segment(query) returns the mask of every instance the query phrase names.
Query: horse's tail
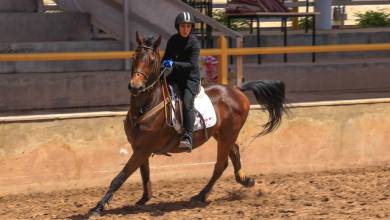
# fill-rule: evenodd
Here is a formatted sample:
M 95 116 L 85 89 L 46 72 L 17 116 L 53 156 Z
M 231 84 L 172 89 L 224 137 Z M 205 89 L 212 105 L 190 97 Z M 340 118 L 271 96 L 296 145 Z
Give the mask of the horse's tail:
M 282 120 L 282 116 L 285 109 L 285 86 L 283 82 L 278 80 L 265 80 L 263 81 L 253 81 L 247 82 L 241 85 L 240 88 L 243 92 L 249 90 L 253 91 L 255 97 L 259 104 L 264 107 L 264 109 L 269 113 L 269 118 L 267 122 L 263 125 L 264 129 L 259 135 L 263 135 L 271 132 L 279 126 Z

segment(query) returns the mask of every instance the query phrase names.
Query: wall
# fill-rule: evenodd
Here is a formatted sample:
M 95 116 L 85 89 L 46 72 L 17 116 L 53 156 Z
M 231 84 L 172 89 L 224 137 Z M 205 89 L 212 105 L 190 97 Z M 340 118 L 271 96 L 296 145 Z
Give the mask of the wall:
M 336 29 L 324 31 L 318 31 L 316 38 L 316 45 L 350 44 L 363 44 L 388 43 L 390 38 L 390 28 L 360 28 L 358 29 Z M 343 60 L 368 58 L 389 57 L 390 51 L 359 52 L 346 52 L 324 53 L 317 53 L 317 62 L 335 61 L 342 62 Z M 306 35 L 303 30 L 297 31 L 288 30 L 287 35 L 287 42 L 288 46 L 299 46 L 312 45 L 312 33 L 310 29 Z M 261 31 L 261 46 L 264 47 L 283 46 L 283 33 L 278 30 L 276 31 L 268 31 Z M 305 54 L 288 54 L 288 62 L 300 62 L 311 63 L 311 53 Z M 263 55 L 262 60 L 264 64 L 269 63 L 283 63 L 283 54 L 279 55 Z M 255 47 L 257 44 L 256 34 L 250 34 L 245 36 L 244 41 L 244 47 Z M 250 62 L 257 62 L 257 56 L 247 56 L 243 61 Z
M 113 71 L 111 72 L 92 72 L 70 73 L 62 73 L 48 74 L 42 73 L 26 74 L 0 74 L 0 110 L 5 111 L 10 111 L 32 109 L 67 108 L 84 106 L 85 107 L 123 105 L 129 103 L 129 93 L 127 87 L 127 83 L 130 76 L 128 72 Z
M 91 27 L 89 15 L 80 13 L 0 13 L 0 29 L 1 33 L 0 38 L 0 42 L 33 42 L 56 41 L 90 40 L 91 36 Z
M 314 101 L 333 100 L 355 99 L 376 98 L 384 98 L 389 97 L 390 91 L 390 77 L 389 73 L 390 65 L 390 59 L 378 58 L 374 60 L 368 60 L 362 59 L 345 62 L 323 63 L 290 63 L 283 65 L 273 65 L 269 64 L 255 65 L 245 65 L 244 77 L 246 81 L 256 80 L 271 79 L 282 80 L 286 85 L 287 98 L 292 102 Z
M 36 12 L 38 8 L 38 1 L 36 0 L 1 0 L 0 3 L 0 12 Z
M 93 186 L 107 186 L 112 178 L 125 164 L 131 153 L 131 149 L 124 134 L 122 121 L 124 117 L 124 112 L 101 112 L 97 113 L 89 113 L 54 115 L 43 115 L 0 118 L 0 194 L 23 192 L 45 191 Z M 278 130 L 270 135 L 255 138 L 261 124 L 265 122 L 264 113 L 259 109 L 253 108 L 237 142 L 241 147 L 241 154 L 244 169 L 250 174 L 277 172 L 293 172 L 312 171 L 385 164 L 390 163 L 390 99 L 380 99 L 294 105 Z M 190 154 L 179 154 L 172 157 L 158 156 L 151 158 L 151 170 L 152 180 L 181 178 L 186 177 L 210 177 L 216 156 L 215 143 L 212 139 L 204 146 Z M 140 181 L 138 171 L 129 181 Z M 232 167 L 228 166 L 227 174 L 232 174 Z
M 19 73 L 35 73 L 48 73 L 52 74 L 68 72 L 80 72 L 103 71 L 123 70 L 123 60 L 86 60 L 82 61 L 50 61 L 28 62 L 0 62 L 0 74 L 8 73 L 12 74 Z M 0 53 L 8 54 L 11 53 L 45 53 L 68 52 L 83 52 L 106 51 L 118 51 L 122 50 L 122 46 L 119 42 L 111 40 L 95 40 L 93 41 L 63 41 L 41 42 L 36 42 L 0 43 Z M 18 74 L 13 76 L 17 78 Z

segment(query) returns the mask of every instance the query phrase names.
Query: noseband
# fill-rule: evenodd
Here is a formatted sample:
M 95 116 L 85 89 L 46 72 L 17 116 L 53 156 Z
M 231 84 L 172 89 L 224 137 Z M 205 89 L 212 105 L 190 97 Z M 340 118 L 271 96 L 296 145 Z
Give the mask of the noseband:
M 135 94 L 134 93 L 130 93 L 134 96 L 136 96 L 140 94 L 141 93 L 148 91 L 154 87 L 159 80 L 164 71 L 162 71 L 159 76 L 151 84 L 144 88 L 137 90 Z M 147 75 L 146 73 L 139 71 L 133 72 L 132 70 L 132 75 L 134 74 L 138 74 L 142 75 L 145 79 L 145 85 L 149 80 L 149 76 L 152 74 Z M 152 50 L 156 55 L 155 49 L 152 47 L 147 46 L 143 45 L 141 45 L 136 49 L 141 48 Z M 151 71 L 150 72 L 150 73 L 154 73 L 157 70 L 158 66 L 158 62 L 154 61 L 154 63 Z

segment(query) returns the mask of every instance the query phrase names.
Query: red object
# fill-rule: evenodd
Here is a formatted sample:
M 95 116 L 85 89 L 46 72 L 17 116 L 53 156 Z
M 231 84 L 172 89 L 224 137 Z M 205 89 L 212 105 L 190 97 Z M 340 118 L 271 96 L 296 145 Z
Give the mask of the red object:
M 211 56 L 207 56 L 205 60 L 206 78 L 208 82 L 218 83 L 218 71 L 217 67 L 218 61 L 215 57 Z

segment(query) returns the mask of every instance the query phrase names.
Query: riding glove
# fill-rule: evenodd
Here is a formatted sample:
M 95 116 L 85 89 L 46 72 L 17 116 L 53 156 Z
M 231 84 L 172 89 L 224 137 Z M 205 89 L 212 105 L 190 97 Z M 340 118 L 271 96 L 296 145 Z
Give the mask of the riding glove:
M 167 59 L 169 60 L 164 60 L 163 63 L 162 63 L 165 68 L 172 68 L 174 63 L 171 59 Z

